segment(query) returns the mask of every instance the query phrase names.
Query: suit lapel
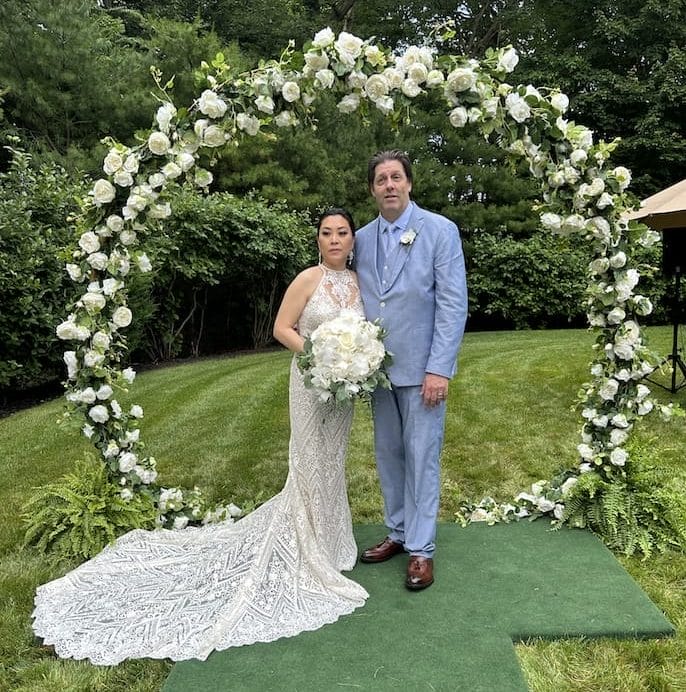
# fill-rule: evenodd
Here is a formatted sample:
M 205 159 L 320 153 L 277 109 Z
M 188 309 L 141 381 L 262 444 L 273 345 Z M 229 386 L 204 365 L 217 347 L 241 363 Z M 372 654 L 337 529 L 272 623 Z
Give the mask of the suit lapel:
M 387 292 L 394 284 L 408 260 L 411 252 L 414 246 L 414 242 L 403 246 L 399 241 L 386 259 L 391 268 L 391 272 L 389 276 L 388 284 L 385 290 Z M 418 236 L 421 231 L 423 223 L 423 216 L 419 207 L 415 206 L 415 209 L 406 228 L 405 233 L 413 229 Z

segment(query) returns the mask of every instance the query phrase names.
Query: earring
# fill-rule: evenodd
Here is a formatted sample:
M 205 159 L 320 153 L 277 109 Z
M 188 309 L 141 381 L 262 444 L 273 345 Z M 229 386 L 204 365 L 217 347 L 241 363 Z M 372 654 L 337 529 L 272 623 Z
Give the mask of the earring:
M 319 251 L 318 254 L 318 264 L 322 264 L 322 258 L 321 251 Z
M 352 248 L 347 257 L 347 265 L 348 267 L 352 267 L 354 258 L 354 253 Z

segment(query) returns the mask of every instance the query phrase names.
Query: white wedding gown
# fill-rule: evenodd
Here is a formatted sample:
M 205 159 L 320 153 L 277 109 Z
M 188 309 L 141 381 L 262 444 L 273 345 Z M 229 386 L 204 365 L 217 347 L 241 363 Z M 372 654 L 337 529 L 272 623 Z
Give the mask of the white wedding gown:
M 339 573 L 353 568 L 357 554 L 347 496 L 344 461 L 352 419 L 352 409 L 321 403 L 311 389 L 306 389 L 293 359 L 290 376 L 290 417 L 289 474 L 283 491 L 238 522 L 193 527 L 182 530 L 130 531 L 95 557 L 64 576 L 38 588 L 35 603 L 33 631 L 62 658 L 87 659 L 96 664 L 116 664 L 127 658 L 205 659 L 214 650 L 267 641 L 318 628 L 363 605 L 368 594 L 361 586 Z M 343 306 L 363 311 L 356 282 L 349 271 L 335 272 L 322 267 L 323 277 L 302 313 L 298 327 L 301 334 L 309 335 L 319 324 L 336 316 Z

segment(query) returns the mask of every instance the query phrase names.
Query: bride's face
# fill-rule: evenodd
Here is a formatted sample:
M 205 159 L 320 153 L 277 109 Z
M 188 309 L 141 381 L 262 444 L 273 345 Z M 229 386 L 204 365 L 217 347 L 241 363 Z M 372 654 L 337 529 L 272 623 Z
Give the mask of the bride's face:
M 353 247 L 354 241 L 354 235 L 348 222 L 343 215 L 333 215 L 323 218 L 318 231 L 317 240 L 323 263 L 334 269 L 341 269 L 345 268 L 348 256 Z

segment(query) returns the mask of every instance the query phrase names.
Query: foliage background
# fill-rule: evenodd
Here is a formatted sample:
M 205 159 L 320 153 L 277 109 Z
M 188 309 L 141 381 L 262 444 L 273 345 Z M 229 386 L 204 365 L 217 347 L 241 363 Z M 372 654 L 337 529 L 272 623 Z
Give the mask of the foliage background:
M 513 80 L 559 88 L 570 95 L 572 116 L 606 139 L 623 138 L 613 160 L 632 169 L 638 199 L 686 177 L 686 8 L 681 1 L 585 0 L 573 4 L 542 0 L 447 3 L 442 1 L 256 0 L 249 12 L 234 0 L 64 0 L 58 6 L 48 0 L 5 0 L 0 7 L 0 275 L 0 345 L 0 395 L 59 379 L 61 354 L 52 331 L 70 297 L 60 267 L 64 249 L 74 238 L 67 219 L 92 176 L 99 176 L 106 134 L 131 145 L 150 124 L 156 104 L 150 70 L 153 65 L 173 81 L 176 105 L 188 105 L 196 92 L 197 66 L 221 50 L 231 64 L 247 70 L 261 58 L 275 57 L 291 38 L 301 45 L 323 26 L 376 37 L 391 48 L 424 41 L 433 42 L 440 52 L 480 56 L 487 47 L 513 44 L 522 56 Z M 364 184 L 369 153 L 384 147 L 403 147 L 416 159 L 414 199 L 456 221 L 461 229 L 468 262 L 471 330 L 579 326 L 586 320 L 581 304 L 585 283 L 585 250 L 544 236 L 531 205 L 537 194 L 527 172 L 503 169 L 501 151 L 478 138 L 445 127 L 445 113 L 429 97 L 419 101 L 411 123 L 392 133 L 381 116 L 373 112 L 367 122 L 339 114 L 332 99 L 321 99 L 317 129 L 283 132 L 278 141 L 264 136 L 248 139 L 241 148 L 223 152 L 214 165 L 212 195 L 195 199 L 181 192 L 176 216 L 154 249 L 155 275 L 132 289 L 136 318 L 128 343 L 137 363 L 268 345 L 270 319 L 288 280 L 315 258 L 312 223 L 321 207 L 344 204 L 361 224 L 376 214 Z M 667 322 L 670 279 L 657 273 L 642 288 L 657 308 L 651 322 Z M 431 31 L 440 24 L 453 32 L 441 43 Z M 29 155 L 13 163 L 8 145 Z M 645 261 L 660 265 L 659 247 Z

